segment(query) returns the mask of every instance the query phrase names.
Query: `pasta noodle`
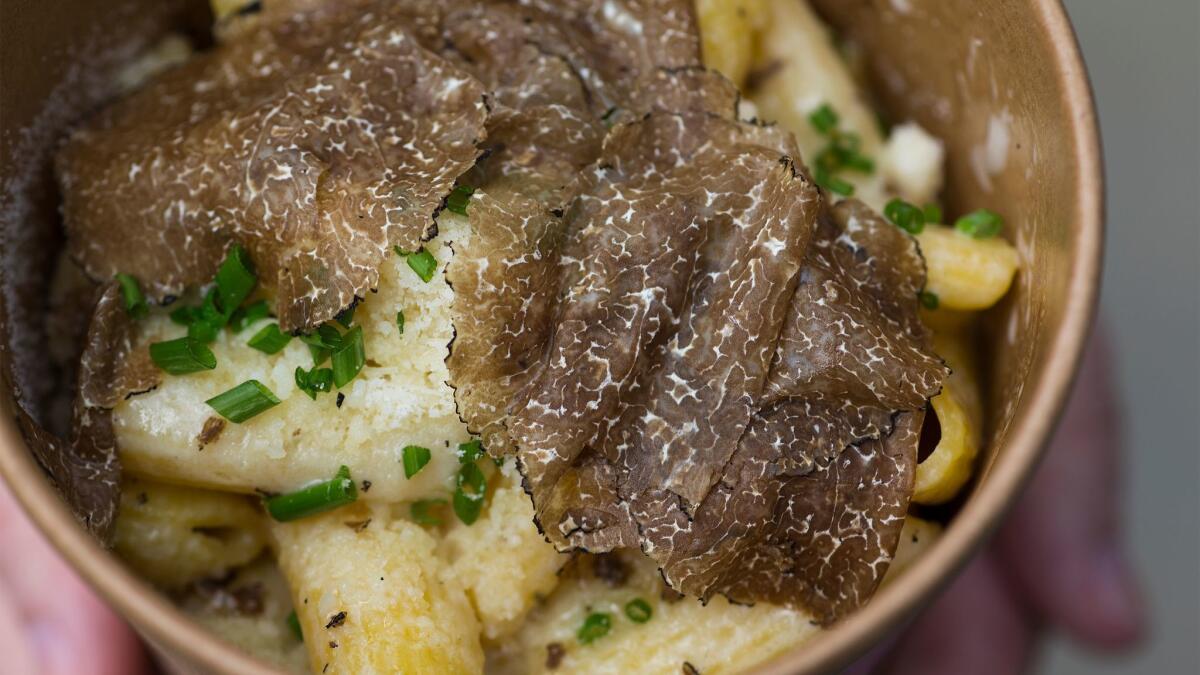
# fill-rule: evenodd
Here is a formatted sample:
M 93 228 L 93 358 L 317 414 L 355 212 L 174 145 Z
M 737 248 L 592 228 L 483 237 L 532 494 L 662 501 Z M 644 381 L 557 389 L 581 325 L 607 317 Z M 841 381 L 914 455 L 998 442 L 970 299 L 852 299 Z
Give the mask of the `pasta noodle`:
M 262 512 L 241 496 L 193 489 L 138 480 L 127 480 L 123 485 L 114 549 L 142 576 L 164 588 L 179 589 L 196 580 L 223 576 L 227 572 L 256 558 L 264 549 L 266 541 L 262 526 Z
M 328 664 L 329 673 L 456 673 L 479 672 L 484 665 L 478 622 L 460 583 L 450 578 L 435 551 L 437 543 L 432 535 L 413 522 L 391 519 L 386 508 L 371 508 L 360 504 L 321 516 L 273 526 L 272 532 L 277 542 L 279 563 L 288 581 L 313 668 L 319 672 Z

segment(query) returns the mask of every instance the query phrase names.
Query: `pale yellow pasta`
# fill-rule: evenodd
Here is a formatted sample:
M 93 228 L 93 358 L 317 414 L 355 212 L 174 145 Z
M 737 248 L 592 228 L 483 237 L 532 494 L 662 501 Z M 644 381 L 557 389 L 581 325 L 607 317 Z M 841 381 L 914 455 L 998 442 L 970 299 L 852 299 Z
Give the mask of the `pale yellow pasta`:
M 904 573 L 924 552 L 928 550 L 941 535 L 943 530 L 942 525 L 909 514 L 906 518 L 902 529 L 898 545 L 889 568 L 882 581 L 881 586 L 889 584 Z
M 875 113 L 860 93 L 858 85 L 838 50 L 830 33 L 806 2 L 795 0 L 767 0 L 768 14 L 755 67 L 769 73 L 760 86 L 748 93 L 762 119 L 776 122 L 796 135 L 803 160 L 810 165 L 829 141 L 810 124 L 809 115 L 822 104 L 828 104 L 840 117 L 840 130 L 857 134 L 861 140 L 860 153 L 879 161 L 884 142 Z M 855 186 L 855 196 L 878 209 L 887 201 L 883 181 L 879 171 L 870 174 L 848 171 L 838 175 Z
M 371 508 L 361 503 L 322 515 L 273 526 L 279 564 L 288 581 L 314 673 L 365 675 L 377 673 L 475 673 L 484 668 L 479 625 L 465 592 L 435 552 L 437 543 L 431 534 L 415 523 L 390 517 L 387 508 Z
M 951 500 L 970 479 L 979 447 L 977 428 L 970 419 L 959 400 L 954 383 L 947 381 L 941 393 L 930 400 L 941 430 L 941 437 L 933 451 L 917 466 L 914 490 L 912 501 L 919 504 L 938 504 Z
M 286 583 L 276 565 L 268 557 L 262 557 L 238 571 L 218 588 L 197 591 L 184 596 L 180 607 L 194 620 L 221 638 L 285 672 L 299 674 L 309 672 L 309 660 L 302 641 L 294 635 L 287 622 L 287 616 L 292 610 L 292 602 Z M 256 608 L 239 609 L 236 601 L 230 598 L 249 592 L 260 605 Z
M 722 73 L 739 87 L 743 86 L 753 64 L 759 33 L 765 25 L 767 14 L 765 0 L 696 0 L 695 4 L 700 31 L 704 64 Z
M 128 479 L 123 485 L 114 545 L 116 552 L 143 577 L 164 588 L 179 589 L 196 580 L 223 576 L 229 571 L 254 559 L 264 550 L 266 540 L 259 509 L 242 496 Z
M 426 284 L 397 255 L 382 264 L 377 293 L 370 293 L 358 306 L 353 321 L 364 329 L 367 364 L 353 382 L 338 391 L 346 397 L 339 408 L 334 393 L 311 400 L 295 386 L 294 369 L 313 367 L 308 347 L 296 338 L 281 352 L 269 356 L 245 344 L 268 321 L 262 320 L 238 334 L 225 330 L 212 345 L 218 368 L 181 377 L 166 376 L 155 390 L 121 402 L 114 410 L 114 424 L 125 467 L 134 474 L 170 482 L 247 493 L 260 489 L 272 492 L 289 492 L 313 481 L 329 479 L 343 463 L 351 468 L 354 479 L 371 481 L 372 487 L 363 498 L 382 501 L 405 501 L 443 495 L 452 488 L 457 465 L 456 446 L 470 437 L 458 416 L 444 361 L 453 335 L 450 314 L 453 291 L 439 276 L 453 252 L 448 243 L 470 231 L 465 219 L 445 213 L 439 220 L 439 235 L 425 245 L 438 261 L 439 275 Z M 242 424 L 223 424 L 206 400 L 252 377 L 270 388 L 283 403 Z M 159 313 L 142 322 L 141 344 L 182 336 L 184 329 Z M 412 443 L 432 449 L 432 461 L 411 481 L 403 475 L 402 448 Z M 218 424 L 220 432 L 203 440 L 205 424 Z M 397 326 L 396 313 L 405 315 L 403 334 Z
M 927 225 L 917 237 L 926 262 L 928 275 L 927 290 L 937 295 L 941 307 L 953 310 L 981 310 L 993 306 L 1009 289 L 1019 263 L 1018 254 L 1013 246 L 1001 238 L 975 239 L 951 227 L 940 225 Z
M 540 598 L 551 593 L 558 581 L 557 573 L 569 556 L 559 553 L 545 539 L 534 524 L 532 504 L 520 484 L 520 478 L 510 461 L 502 471 L 489 494 L 487 510 L 473 525 L 468 526 L 455 519 L 439 546 L 440 553 L 450 566 L 450 574 L 465 590 L 480 621 L 485 639 L 494 643 L 512 633 Z
M 620 556 L 630 572 L 628 580 L 617 589 L 593 578 L 566 578 L 544 604 L 533 611 L 520 629 L 488 660 L 494 674 L 547 673 L 547 645 L 556 644 L 563 649 L 562 660 L 553 673 L 635 674 L 640 673 L 679 673 L 685 661 L 704 674 L 739 672 L 783 652 L 820 632 L 804 612 L 760 603 L 754 606 L 733 605 L 718 596 L 706 606 L 694 598 L 684 598 L 671 602 L 661 598 L 662 585 L 657 569 L 647 557 L 635 552 Z M 609 633 L 589 644 L 580 644 L 575 634 L 591 611 L 609 613 L 612 625 Z M 624 613 L 624 605 L 635 598 L 641 598 L 652 606 L 652 618 L 644 624 L 633 623 Z

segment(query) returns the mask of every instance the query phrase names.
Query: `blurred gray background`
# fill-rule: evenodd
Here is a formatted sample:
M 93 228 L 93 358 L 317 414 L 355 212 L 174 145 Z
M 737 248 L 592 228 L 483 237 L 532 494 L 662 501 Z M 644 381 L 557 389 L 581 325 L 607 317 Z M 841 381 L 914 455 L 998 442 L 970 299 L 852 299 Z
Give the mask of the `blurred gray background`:
M 1118 349 L 1117 367 L 1127 411 L 1126 427 L 1128 480 L 1126 487 L 1126 528 L 1150 602 L 1153 626 L 1149 641 L 1136 654 L 1118 657 L 1090 654 L 1060 639 L 1048 645 L 1038 669 L 1047 674 L 1104 673 L 1200 673 L 1200 429 L 1200 337 L 1197 330 L 1200 248 L 1200 0 L 1066 0 L 1091 73 L 1099 107 L 1108 176 L 1108 234 L 1102 312 Z

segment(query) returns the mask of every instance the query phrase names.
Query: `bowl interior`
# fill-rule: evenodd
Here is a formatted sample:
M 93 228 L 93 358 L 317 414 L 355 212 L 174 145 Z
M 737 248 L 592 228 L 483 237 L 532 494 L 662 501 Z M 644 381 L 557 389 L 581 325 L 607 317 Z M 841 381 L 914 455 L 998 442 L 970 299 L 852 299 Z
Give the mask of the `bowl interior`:
M 996 522 L 1034 465 L 1065 398 L 1094 308 L 1102 234 L 1101 161 L 1089 88 L 1071 29 L 1058 0 L 980 0 L 954 3 L 925 0 L 813 0 L 821 13 L 839 32 L 865 48 L 875 93 L 893 121 L 916 120 L 947 143 L 947 202 L 949 213 L 986 206 L 1003 213 L 1023 264 L 1012 292 L 987 318 L 981 336 L 988 358 L 988 440 L 980 476 L 942 540 L 897 583 L 885 589 L 865 608 L 824 636 L 765 667 L 768 672 L 816 672 L 840 666 L 912 611 L 956 569 Z M 56 249 L 61 242 L 56 194 L 48 167 L 54 144 L 63 132 L 111 93 L 106 83 L 113 68 L 166 29 L 204 26 L 204 4 L 179 0 L 128 0 L 118 3 L 65 1 L 54 3 L 2 3 L 0 11 L 6 39 L 0 41 L 0 240 L 0 375 L 5 379 L 0 401 L 7 413 L 0 425 L 0 469 L 32 516 L 64 554 L 144 635 L 182 667 L 242 673 L 270 671 L 200 630 L 105 553 L 76 524 L 27 452 L 15 421 L 19 407 L 42 421 L 55 412 L 49 408 L 55 377 L 46 367 L 41 310 Z

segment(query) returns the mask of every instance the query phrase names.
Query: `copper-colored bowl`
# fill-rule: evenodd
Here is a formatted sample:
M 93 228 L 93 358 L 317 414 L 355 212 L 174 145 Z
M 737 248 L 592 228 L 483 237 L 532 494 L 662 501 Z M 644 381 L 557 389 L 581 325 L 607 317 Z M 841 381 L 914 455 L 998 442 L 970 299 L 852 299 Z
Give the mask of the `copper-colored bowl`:
M 1067 395 L 1088 330 L 1098 290 L 1102 240 L 1102 161 L 1088 81 L 1068 19 L 1058 0 L 814 0 L 831 24 L 866 47 L 877 94 L 895 119 L 913 118 L 946 141 L 949 161 L 946 201 L 951 211 L 985 205 L 1004 212 L 1023 264 L 1013 292 L 987 319 L 990 370 L 988 444 L 979 479 L 940 541 L 894 584 L 881 591 L 869 605 L 822 636 L 763 667 L 769 673 L 821 673 L 847 663 L 915 611 L 942 584 L 950 579 L 1003 515 L 1036 464 Z M 0 4 L 5 39 L 0 44 L 0 195 L 3 293 L 0 302 L 0 359 L 5 385 L 0 396 L 0 470 L 35 522 L 69 561 L 152 644 L 157 653 L 182 672 L 269 673 L 274 671 L 202 630 L 87 536 L 49 485 L 29 453 L 15 419 L 16 387 L 23 402 L 37 401 L 39 378 L 24 375 L 46 359 L 30 317 L 39 317 L 48 266 L 59 240 L 54 194 L 46 168 L 54 140 L 104 95 L 103 72 L 169 23 L 186 17 L 182 1 L 130 0 L 120 3 L 61 0 L 54 2 Z

